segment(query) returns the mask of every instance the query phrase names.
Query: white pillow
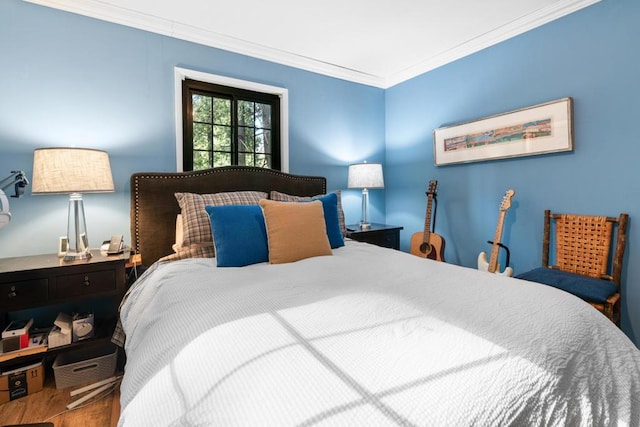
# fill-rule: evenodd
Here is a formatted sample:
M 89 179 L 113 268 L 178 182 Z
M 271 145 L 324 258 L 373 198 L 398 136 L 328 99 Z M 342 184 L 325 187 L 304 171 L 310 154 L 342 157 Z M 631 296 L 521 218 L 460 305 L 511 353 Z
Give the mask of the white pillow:
M 177 253 L 178 252 L 182 249 L 183 235 L 183 229 L 182 216 L 183 215 L 179 214 L 176 216 L 175 235 L 175 242 L 172 246 L 173 251 Z

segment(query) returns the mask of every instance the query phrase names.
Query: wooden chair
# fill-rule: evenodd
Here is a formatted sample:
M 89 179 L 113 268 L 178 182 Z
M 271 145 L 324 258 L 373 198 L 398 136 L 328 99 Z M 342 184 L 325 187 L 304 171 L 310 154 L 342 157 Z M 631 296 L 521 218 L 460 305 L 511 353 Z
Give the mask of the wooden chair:
M 622 266 L 626 243 L 626 232 L 628 220 L 628 214 L 622 212 L 618 218 L 598 216 L 563 214 L 552 214 L 549 209 L 544 212 L 544 234 L 542 260 L 542 267 L 522 274 L 516 277 L 557 287 L 584 299 L 618 325 L 620 320 L 620 282 L 622 271 Z M 550 258 L 551 235 L 552 227 L 555 232 L 553 241 L 555 248 L 551 265 Z

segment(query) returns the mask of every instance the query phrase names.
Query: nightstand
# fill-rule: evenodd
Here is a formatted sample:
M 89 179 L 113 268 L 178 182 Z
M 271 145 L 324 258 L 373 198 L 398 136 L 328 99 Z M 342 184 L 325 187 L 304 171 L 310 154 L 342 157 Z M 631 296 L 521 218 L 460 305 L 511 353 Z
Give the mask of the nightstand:
M 365 230 L 361 230 L 358 224 L 351 225 L 347 225 L 347 237 L 357 241 L 370 243 L 379 246 L 400 250 L 400 231 L 404 227 L 382 224 L 372 223 L 370 228 Z
M 121 255 L 107 256 L 94 249 L 91 259 L 65 262 L 55 254 L 30 256 L 0 259 L 0 331 L 7 325 L 9 312 L 38 308 L 47 311 L 44 307 L 60 305 L 80 311 L 85 307 L 97 307 L 105 312 L 95 315 L 95 338 L 51 349 L 43 353 L 31 354 L 20 352 L 17 357 L 8 354 L 4 357 L 0 353 L 0 366 L 25 360 L 52 356 L 61 352 L 76 348 L 100 344 L 109 340 L 116 324 L 118 304 L 123 297 L 126 289 L 125 265 L 129 259 L 128 251 Z M 40 321 L 35 314 L 34 319 L 35 326 L 48 326 L 53 324 L 53 320 Z

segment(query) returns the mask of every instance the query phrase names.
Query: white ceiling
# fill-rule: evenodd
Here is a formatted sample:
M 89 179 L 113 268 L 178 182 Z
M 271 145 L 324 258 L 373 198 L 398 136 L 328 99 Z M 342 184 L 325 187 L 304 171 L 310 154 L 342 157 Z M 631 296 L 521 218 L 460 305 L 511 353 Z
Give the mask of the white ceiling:
M 386 88 L 600 1 L 596 0 L 325 0 L 312 2 L 303 0 L 77 0 L 25 0 L 30 2 L 228 50 L 364 84 Z

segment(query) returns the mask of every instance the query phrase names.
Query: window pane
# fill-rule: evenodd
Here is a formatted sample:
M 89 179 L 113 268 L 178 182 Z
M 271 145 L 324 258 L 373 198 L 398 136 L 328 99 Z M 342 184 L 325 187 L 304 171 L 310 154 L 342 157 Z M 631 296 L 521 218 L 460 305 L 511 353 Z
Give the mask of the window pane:
M 193 146 L 194 150 L 211 150 L 211 137 L 212 139 L 211 130 L 211 125 L 197 123 L 193 123 Z
M 231 165 L 231 155 L 230 153 L 220 152 L 214 152 L 214 167 L 227 166 Z
M 254 126 L 254 103 L 249 101 L 238 101 L 238 126 Z
M 256 103 L 255 106 L 256 111 L 255 112 L 255 126 L 260 128 L 264 128 L 271 129 L 271 105 L 267 104 Z
M 256 154 L 255 157 L 255 166 L 267 168 L 271 168 L 271 155 L 261 154 Z
M 254 166 L 254 157 L 253 153 L 239 153 L 238 156 L 238 165 Z
M 207 151 L 193 151 L 193 170 L 200 170 L 207 169 L 211 167 L 211 153 Z
M 213 116 L 215 124 L 226 125 L 231 125 L 231 100 L 218 98 L 214 98 L 214 105 Z
M 254 128 L 238 127 L 238 152 L 249 152 L 253 153 L 255 144 L 254 141 Z
M 192 94 L 193 114 L 193 118 L 194 122 L 198 122 L 211 123 L 212 111 L 212 98 L 204 95 Z
M 255 140 L 255 153 L 262 153 L 271 154 L 272 150 L 272 138 L 271 131 L 267 130 L 257 130 Z
M 213 128 L 213 149 L 217 151 L 231 151 L 231 127 L 215 125 Z
M 184 137 L 183 148 L 185 152 L 183 158 L 183 170 L 191 170 L 236 164 L 240 164 L 281 168 L 280 159 L 272 154 L 279 151 L 279 115 L 280 101 L 277 95 L 235 88 L 222 85 L 186 80 L 182 83 L 183 94 L 188 97 L 183 109 L 189 108 L 189 113 L 185 118 L 183 133 Z M 258 159 L 255 154 L 260 154 Z

